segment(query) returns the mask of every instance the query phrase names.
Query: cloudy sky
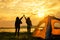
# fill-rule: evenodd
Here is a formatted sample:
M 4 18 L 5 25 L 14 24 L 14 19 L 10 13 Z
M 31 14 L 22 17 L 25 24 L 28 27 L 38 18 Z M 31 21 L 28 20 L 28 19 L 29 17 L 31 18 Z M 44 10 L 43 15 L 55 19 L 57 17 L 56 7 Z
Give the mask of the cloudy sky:
M 31 19 L 33 25 L 37 25 L 39 21 L 43 18 L 48 15 L 52 15 L 58 18 L 60 18 L 60 0 L 0 0 L 0 27 L 14 27 L 15 19 L 17 16 L 20 17 L 24 14 L 24 16 L 25 14 L 27 18 L 29 16 Z M 22 22 L 23 22 L 22 26 L 25 26 L 26 25 L 25 20 L 23 17 Z M 35 14 L 37 15 L 34 15 Z

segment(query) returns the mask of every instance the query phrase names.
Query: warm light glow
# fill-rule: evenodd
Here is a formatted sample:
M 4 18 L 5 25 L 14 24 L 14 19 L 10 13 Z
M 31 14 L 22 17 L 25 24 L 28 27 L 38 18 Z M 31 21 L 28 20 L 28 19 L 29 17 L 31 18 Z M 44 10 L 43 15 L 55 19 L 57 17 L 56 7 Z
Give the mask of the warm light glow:
M 44 17 L 44 14 L 40 13 L 38 13 L 38 17 Z
M 44 9 L 40 9 L 40 11 L 39 9 L 37 13 L 38 17 L 39 17 L 43 18 L 45 13 L 45 10 Z
M 11 24 L 11 26 L 13 26 L 15 25 L 12 25 L 13 23 L 10 22 L 16 21 L 15 20 L 16 16 L 21 17 L 24 13 L 26 17 L 31 17 L 31 20 L 34 22 L 32 23 L 36 25 L 38 22 L 39 18 L 42 18 L 47 16 L 48 15 L 55 15 L 55 16 L 60 18 L 60 1 L 58 0 L 0 0 L 0 25 L 1 27 L 4 26 L 6 25 L 7 27 L 7 25 L 10 26 L 10 24 L 6 24 L 8 23 L 11 23 Z M 37 19 L 37 21 L 33 21 L 36 19 Z M 24 21 L 25 21 L 25 20 L 24 19 Z M 3 23 L 3 21 L 4 21 L 4 22 Z M 5 22 L 6 21 L 8 22 Z M 36 23 L 35 24 L 35 22 L 36 22 Z M 5 24 L 5 25 L 4 25 L 4 24 Z
M 35 7 L 32 12 L 33 12 L 33 15 L 34 13 L 37 17 L 44 18 L 46 16 L 45 13 L 47 11 L 44 6 L 40 6 L 42 7 Z

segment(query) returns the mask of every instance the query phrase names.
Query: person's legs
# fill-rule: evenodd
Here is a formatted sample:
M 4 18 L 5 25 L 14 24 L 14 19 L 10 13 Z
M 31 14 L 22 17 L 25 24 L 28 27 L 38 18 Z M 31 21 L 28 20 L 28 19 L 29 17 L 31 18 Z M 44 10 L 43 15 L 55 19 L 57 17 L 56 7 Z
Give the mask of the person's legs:
M 18 36 L 19 38 L 19 34 L 20 28 L 18 28 Z
M 15 37 L 17 33 L 17 28 L 15 28 Z
M 29 35 L 31 32 L 31 28 L 32 27 L 28 26 L 28 31 Z
M 29 27 L 29 33 L 31 33 L 31 27 Z
M 29 26 L 27 26 L 27 33 L 29 33 Z
M 31 35 L 31 29 L 29 25 L 27 27 L 28 39 L 30 39 Z

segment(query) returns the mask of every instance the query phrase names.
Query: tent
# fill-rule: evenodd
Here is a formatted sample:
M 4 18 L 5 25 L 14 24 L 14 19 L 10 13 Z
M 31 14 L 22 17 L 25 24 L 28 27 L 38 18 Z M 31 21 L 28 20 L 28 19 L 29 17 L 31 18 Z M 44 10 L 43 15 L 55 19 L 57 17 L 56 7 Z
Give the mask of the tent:
M 60 35 L 60 27 L 55 27 L 54 24 L 56 23 L 60 23 L 60 19 L 53 16 L 49 16 L 48 14 L 48 16 L 44 18 L 44 19 L 40 21 L 38 25 L 36 27 L 34 31 L 32 36 L 35 37 L 39 37 L 45 39 L 50 35 L 47 34 L 52 33 L 52 35 Z M 41 27 L 41 25 L 42 25 L 42 26 Z M 47 35 L 48 35 L 48 36 L 47 37 Z

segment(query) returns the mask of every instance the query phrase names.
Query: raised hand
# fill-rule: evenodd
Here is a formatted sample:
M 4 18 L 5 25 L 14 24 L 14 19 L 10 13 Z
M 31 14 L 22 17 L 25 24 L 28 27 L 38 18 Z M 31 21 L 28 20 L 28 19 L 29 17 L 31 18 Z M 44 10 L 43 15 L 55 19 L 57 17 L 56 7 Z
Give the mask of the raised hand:
M 26 19 L 25 15 L 22 16 Z
M 25 15 L 22 16 L 25 17 Z

